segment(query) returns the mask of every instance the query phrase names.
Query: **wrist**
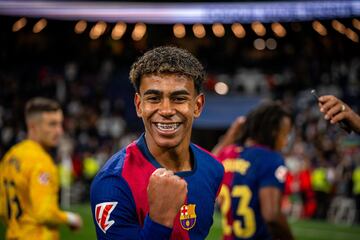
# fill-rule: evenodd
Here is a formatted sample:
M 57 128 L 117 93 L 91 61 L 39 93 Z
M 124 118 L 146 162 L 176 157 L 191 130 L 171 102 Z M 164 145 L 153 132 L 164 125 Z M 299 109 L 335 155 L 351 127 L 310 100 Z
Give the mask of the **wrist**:
M 70 212 L 66 212 L 67 216 L 67 221 L 68 225 L 74 225 L 78 223 L 78 218 L 77 214 Z
M 175 216 L 173 217 L 171 217 L 171 214 L 166 214 L 166 216 L 154 216 L 153 214 L 149 213 L 149 218 L 154 222 L 158 224 L 162 225 L 166 227 L 171 228 L 173 227 L 173 224 Z

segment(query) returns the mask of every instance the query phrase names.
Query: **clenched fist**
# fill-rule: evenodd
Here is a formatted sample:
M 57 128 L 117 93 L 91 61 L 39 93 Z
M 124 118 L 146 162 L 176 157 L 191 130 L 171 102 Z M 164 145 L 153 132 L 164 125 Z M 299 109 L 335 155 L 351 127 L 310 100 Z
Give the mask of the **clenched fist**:
M 187 193 L 187 185 L 186 181 L 177 176 L 171 171 L 164 168 L 156 169 L 150 177 L 149 184 L 147 190 L 149 206 L 149 215 L 152 220 L 158 223 L 168 227 L 172 228 L 174 219 L 181 207 L 184 203 Z

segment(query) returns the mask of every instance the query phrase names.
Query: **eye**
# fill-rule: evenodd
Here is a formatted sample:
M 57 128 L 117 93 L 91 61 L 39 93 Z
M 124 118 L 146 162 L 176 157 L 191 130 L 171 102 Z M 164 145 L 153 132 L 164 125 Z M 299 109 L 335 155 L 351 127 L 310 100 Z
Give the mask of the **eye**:
M 153 95 L 151 96 L 146 97 L 146 99 L 148 102 L 155 103 L 160 101 L 160 97 L 158 96 Z
M 186 101 L 187 101 L 188 98 L 185 96 L 177 96 L 173 98 L 173 101 L 176 103 L 182 103 Z

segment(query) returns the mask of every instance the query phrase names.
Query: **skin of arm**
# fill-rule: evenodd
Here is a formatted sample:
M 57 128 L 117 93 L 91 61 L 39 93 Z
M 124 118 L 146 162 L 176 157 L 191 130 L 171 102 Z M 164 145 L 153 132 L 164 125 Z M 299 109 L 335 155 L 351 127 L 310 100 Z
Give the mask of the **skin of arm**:
M 281 192 L 278 188 L 274 187 L 262 187 L 259 193 L 261 209 L 262 216 L 266 223 L 269 231 L 273 238 L 277 240 L 291 240 L 295 238 L 293 237 L 285 216 L 281 211 L 280 207 L 281 197 L 282 196 Z
M 236 141 L 240 134 L 242 127 L 246 120 L 247 119 L 243 116 L 240 116 L 236 118 L 236 119 L 229 128 L 226 132 L 221 138 L 220 140 L 213 149 L 212 152 L 214 155 L 218 155 L 221 149 L 227 146 L 232 144 Z

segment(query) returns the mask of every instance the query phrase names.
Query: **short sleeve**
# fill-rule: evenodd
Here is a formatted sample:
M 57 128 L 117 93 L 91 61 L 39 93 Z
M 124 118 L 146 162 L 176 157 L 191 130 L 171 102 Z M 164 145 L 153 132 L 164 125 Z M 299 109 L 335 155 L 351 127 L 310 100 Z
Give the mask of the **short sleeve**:
M 285 165 L 284 166 L 284 161 L 282 157 L 280 155 L 276 154 L 270 154 L 265 158 L 261 159 L 262 164 L 258 164 L 262 167 L 260 167 L 260 171 L 259 186 L 262 187 L 267 187 L 271 186 L 276 187 L 283 191 L 284 187 L 285 177 L 286 179 L 287 169 Z

